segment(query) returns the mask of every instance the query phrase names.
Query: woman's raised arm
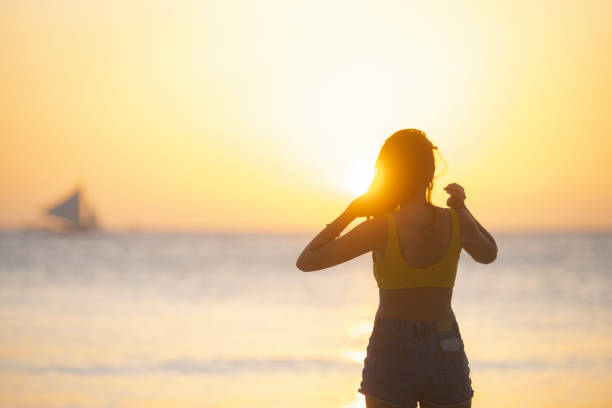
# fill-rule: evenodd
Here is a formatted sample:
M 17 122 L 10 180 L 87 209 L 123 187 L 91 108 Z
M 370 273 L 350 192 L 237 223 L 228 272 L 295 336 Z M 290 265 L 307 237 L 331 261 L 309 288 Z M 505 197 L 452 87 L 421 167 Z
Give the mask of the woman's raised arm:
M 475 261 L 487 264 L 492 262 L 496 259 L 498 250 L 495 240 L 492 236 L 476 219 L 467 208 L 464 203 L 466 196 L 463 187 L 455 183 L 453 183 L 444 188 L 450 195 L 447 201 L 447 205 L 456 210 L 460 218 L 462 237 L 462 246 L 472 257 Z

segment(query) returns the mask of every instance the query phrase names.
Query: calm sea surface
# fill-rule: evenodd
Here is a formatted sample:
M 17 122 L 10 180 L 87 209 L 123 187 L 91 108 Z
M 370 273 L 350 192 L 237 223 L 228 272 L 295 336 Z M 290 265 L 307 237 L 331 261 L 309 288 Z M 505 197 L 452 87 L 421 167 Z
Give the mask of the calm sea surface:
M 337 407 L 364 407 L 363 397 L 357 393 L 366 347 L 379 297 L 368 254 L 326 270 L 303 274 L 295 267 L 295 259 L 312 236 L 247 235 L 61 234 L 25 232 L 0 232 L 0 407 Z M 612 407 L 612 234 L 584 235 L 496 235 L 500 253 L 494 264 L 481 265 L 462 252 L 452 305 L 461 327 L 472 374 L 475 407 Z

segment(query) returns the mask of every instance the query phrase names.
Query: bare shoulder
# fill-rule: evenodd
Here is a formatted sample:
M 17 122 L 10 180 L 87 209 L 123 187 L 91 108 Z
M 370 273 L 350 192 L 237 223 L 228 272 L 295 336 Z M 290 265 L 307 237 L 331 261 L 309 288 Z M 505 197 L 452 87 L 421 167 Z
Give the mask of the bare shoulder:
M 385 248 L 388 232 L 388 225 L 387 220 L 385 216 L 381 214 L 367 220 L 363 222 L 365 227 L 367 224 L 367 228 L 374 237 L 377 244 L 377 249 Z
M 388 225 L 386 217 L 383 215 L 378 215 L 365 221 L 370 224 L 371 231 L 379 237 L 383 237 L 387 235 L 388 229 Z
M 469 220 L 464 219 L 466 216 L 469 217 L 469 214 L 465 213 L 465 210 L 463 216 L 460 211 L 455 210 L 459 217 L 460 225 L 461 229 L 468 226 Z M 448 207 L 444 207 L 434 206 L 438 214 L 447 214 L 448 212 L 448 220 L 449 218 L 452 222 L 452 215 L 449 213 L 453 210 L 452 209 Z M 446 217 L 446 215 L 443 216 Z
M 445 234 L 448 230 L 448 228 L 452 222 L 452 214 L 450 214 L 450 208 L 446 207 L 440 207 L 434 205 L 433 207 L 436 212 L 436 216 L 438 220 L 437 223 L 439 227 L 439 233 L 443 233 L 442 231 L 443 229 Z M 444 219 L 444 222 L 439 221 Z

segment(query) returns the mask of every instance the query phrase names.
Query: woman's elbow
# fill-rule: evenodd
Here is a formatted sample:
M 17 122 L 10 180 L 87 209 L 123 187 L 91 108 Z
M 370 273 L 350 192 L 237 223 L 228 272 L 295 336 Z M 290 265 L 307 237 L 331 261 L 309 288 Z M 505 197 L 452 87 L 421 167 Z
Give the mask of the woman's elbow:
M 309 272 L 313 270 L 314 269 L 310 269 L 306 263 L 300 258 L 298 258 L 296 262 L 296 268 L 303 272 Z
M 470 252 L 470 254 L 475 261 L 479 263 L 485 264 L 489 264 L 495 261 L 497 257 L 497 248 L 485 251 L 483 250 L 480 251 Z
M 482 263 L 487 264 L 489 264 L 495 261 L 497 257 L 497 248 L 496 248 L 488 254 L 487 255 L 482 261 Z
M 490 258 L 486 259 L 483 263 L 485 264 L 489 264 L 493 263 L 496 259 L 496 255 L 494 255 Z

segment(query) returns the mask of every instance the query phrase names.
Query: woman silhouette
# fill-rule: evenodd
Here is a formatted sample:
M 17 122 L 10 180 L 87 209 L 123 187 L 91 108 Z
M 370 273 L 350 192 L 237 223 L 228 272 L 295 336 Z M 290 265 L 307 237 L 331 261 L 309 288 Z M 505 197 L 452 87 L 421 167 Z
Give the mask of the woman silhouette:
M 352 201 L 345 211 L 319 233 L 305 248 L 297 259 L 296 267 L 305 272 L 320 270 L 342 263 L 372 250 L 374 275 L 379 288 L 379 304 L 368 346 L 359 391 L 364 394 L 367 408 L 400 407 L 415 407 L 418 400 L 420 407 L 470 407 L 473 394 L 464 344 L 451 305 L 451 300 L 460 252 L 464 249 L 479 263 L 492 263 L 497 257 L 497 246 L 495 240 L 470 213 L 464 204 L 466 196 L 462 187 L 454 182 L 446 186 L 448 208 L 437 207 L 431 203 L 435 165 L 434 153 L 437 149 L 419 129 L 403 129 L 387 138 L 376 161 L 376 174 L 368 192 Z M 338 236 L 357 216 L 368 218 L 346 234 Z

